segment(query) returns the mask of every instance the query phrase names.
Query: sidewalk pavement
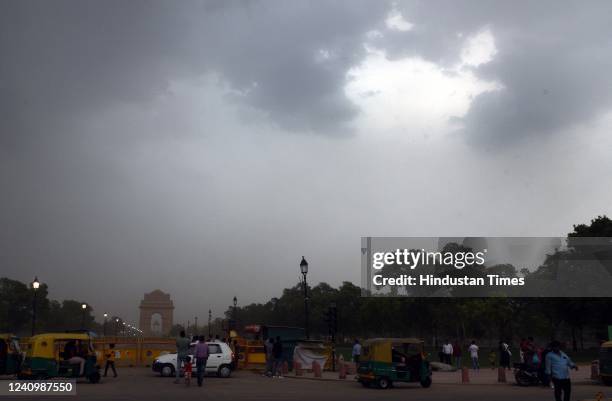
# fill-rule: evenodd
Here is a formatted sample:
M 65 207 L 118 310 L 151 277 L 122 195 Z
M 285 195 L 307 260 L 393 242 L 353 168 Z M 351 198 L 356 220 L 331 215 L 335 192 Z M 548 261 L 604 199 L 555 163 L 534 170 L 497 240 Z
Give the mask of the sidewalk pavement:
M 469 370 L 469 382 L 463 385 L 477 384 L 475 385 L 493 385 L 516 384 L 512 370 L 506 370 L 506 383 L 498 383 L 498 369 L 492 369 L 482 369 L 478 371 Z M 288 378 L 306 380 L 341 381 L 356 381 L 356 375 L 347 375 L 347 379 L 339 379 L 339 372 L 324 371 L 321 378 L 315 378 L 313 372 L 304 372 L 303 376 L 296 376 L 294 372 L 291 372 L 284 377 Z M 449 372 L 436 372 L 433 372 L 433 384 L 463 384 L 461 371 Z M 590 365 L 581 365 L 578 372 L 574 371 L 571 372 L 573 383 L 594 383 L 589 377 L 590 373 Z

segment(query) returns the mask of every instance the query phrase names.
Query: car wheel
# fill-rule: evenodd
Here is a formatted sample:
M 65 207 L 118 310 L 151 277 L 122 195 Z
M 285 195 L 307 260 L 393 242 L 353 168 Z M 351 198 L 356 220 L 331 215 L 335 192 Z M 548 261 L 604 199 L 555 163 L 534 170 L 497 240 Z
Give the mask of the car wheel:
M 380 389 L 386 389 L 390 387 L 391 385 L 391 381 L 385 377 L 382 377 L 378 379 L 377 384 Z
M 230 377 L 231 373 L 231 367 L 228 365 L 221 365 L 219 368 L 218 372 L 218 376 L 222 378 L 226 378 Z
M 432 382 L 432 378 L 429 376 L 420 381 L 421 386 L 424 388 L 428 388 L 431 386 Z
M 170 364 L 164 364 L 161 369 L 160 373 L 162 377 L 170 377 L 174 375 L 175 373 L 175 367 Z

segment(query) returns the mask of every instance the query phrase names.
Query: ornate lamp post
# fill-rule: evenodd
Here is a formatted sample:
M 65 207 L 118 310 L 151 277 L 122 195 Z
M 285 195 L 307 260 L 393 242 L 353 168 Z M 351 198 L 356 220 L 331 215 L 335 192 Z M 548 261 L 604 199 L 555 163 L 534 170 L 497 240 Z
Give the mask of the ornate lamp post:
M 308 294 L 307 276 L 308 270 L 308 264 L 303 255 L 300 264 L 300 270 L 303 277 L 304 304 L 305 318 L 305 329 L 306 339 L 309 339 L 309 325 Z
M 37 293 L 37 291 L 40 285 L 40 283 L 37 278 L 36 276 L 31 284 L 34 294 L 33 293 L 32 314 L 32 320 L 31 335 L 33 336 L 35 335 L 36 315 Z
M 82 311 L 82 328 L 83 330 L 86 328 L 85 325 L 86 315 L 87 305 L 88 304 L 84 303 L 81 305 Z
M 104 317 L 103 332 L 104 337 L 106 337 L 106 333 L 107 323 L 108 313 L 104 313 L 103 316 Z

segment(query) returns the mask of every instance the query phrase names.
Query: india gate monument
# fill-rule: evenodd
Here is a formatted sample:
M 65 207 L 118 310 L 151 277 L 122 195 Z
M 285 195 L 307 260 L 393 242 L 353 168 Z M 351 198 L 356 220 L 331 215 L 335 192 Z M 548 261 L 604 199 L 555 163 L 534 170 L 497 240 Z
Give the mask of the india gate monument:
M 169 334 L 173 323 L 173 314 L 174 306 L 169 294 L 165 294 L 162 290 L 157 289 L 149 293 L 145 293 L 139 307 L 140 311 L 139 328 L 143 331 L 143 335 L 152 337 L 165 336 Z

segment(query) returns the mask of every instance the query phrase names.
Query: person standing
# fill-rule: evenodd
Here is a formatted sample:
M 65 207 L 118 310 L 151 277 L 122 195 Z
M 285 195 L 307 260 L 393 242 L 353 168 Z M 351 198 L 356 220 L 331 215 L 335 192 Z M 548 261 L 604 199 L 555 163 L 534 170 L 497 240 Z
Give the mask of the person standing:
M 475 370 L 479 370 L 479 355 L 478 357 L 479 348 L 476 344 L 475 340 L 474 339 L 468 349 L 470 353 L 470 357 L 472 362 L 472 368 Z
M 264 375 L 270 377 L 274 375 L 274 357 L 273 353 L 274 339 L 271 337 L 265 341 L 264 345 L 266 361 L 266 370 Z
M 510 349 L 509 344 L 503 341 L 499 341 L 500 363 L 500 367 L 510 369 L 510 364 L 511 354 L 512 356 Z
M 274 366 L 273 377 L 282 378 L 283 349 L 281 340 L 280 336 L 277 336 L 274 342 L 273 347 Z
M 362 347 L 358 339 L 355 339 L 354 344 L 352 350 L 352 357 L 353 361 L 357 366 L 357 368 L 359 364 Z
M 458 340 L 454 342 L 453 349 L 453 356 L 455 361 L 456 367 L 460 371 L 462 367 L 462 350 Z
M 176 341 L 177 353 L 176 371 L 176 375 L 175 384 L 179 384 L 180 382 L 179 377 L 180 379 L 181 368 L 183 363 L 188 355 L 189 350 L 190 346 L 190 340 L 186 336 L 185 330 L 182 330 L 179 335 Z
M 110 345 L 109 343 L 109 349 L 104 355 L 105 360 L 106 362 L 105 364 L 104 377 L 107 377 L 107 375 L 109 367 L 113 370 L 114 378 L 117 378 L 117 374 L 115 366 L 115 354 L 114 347 L 115 349 L 115 344 L 111 343 Z
M 447 339 L 443 345 L 444 363 L 449 364 L 447 365 L 452 365 L 453 346 L 452 345 L 448 339 Z
M 232 348 L 234 359 L 233 357 L 232 364 L 232 369 L 237 371 L 240 358 L 240 350 L 241 352 L 240 346 L 237 340 L 233 340 L 233 348 Z
M 563 401 L 570 401 L 571 392 L 570 369 L 578 370 L 578 368 L 573 362 L 560 348 L 561 344 L 557 341 L 553 341 L 551 344 L 551 351 L 546 354 L 545 365 L 545 371 L 546 375 L 551 377 L 554 385 L 554 393 L 555 401 L 562 401 L 562 393 L 563 395 Z
M 199 387 L 203 386 L 202 385 L 205 373 L 207 360 L 209 355 L 209 351 L 207 343 L 204 340 L 204 336 L 199 336 L 199 340 L 195 347 L 194 356 L 196 360 L 197 378 L 197 382 Z

